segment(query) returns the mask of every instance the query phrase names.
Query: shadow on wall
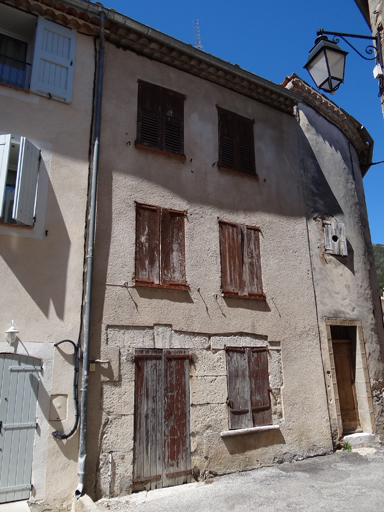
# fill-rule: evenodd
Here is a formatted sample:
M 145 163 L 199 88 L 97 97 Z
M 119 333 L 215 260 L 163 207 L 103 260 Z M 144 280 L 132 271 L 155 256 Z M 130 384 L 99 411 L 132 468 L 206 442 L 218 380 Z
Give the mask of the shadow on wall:
M 48 187 L 48 199 L 46 215 L 46 225 L 49 225 L 48 235 L 42 239 L 36 239 L 24 237 L 12 237 L 11 243 L 0 244 L 0 255 L 21 285 L 46 317 L 48 317 L 51 301 L 59 319 L 63 321 L 64 315 L 68 262 L 71 243 L 57 199 L 50 181 Z
M 260 432 L 245 434 L 245 435 L 223 438 L 223 441 L 228 451 L 231 455 L 243 453 L 253 450 L 278 444 L 285 444 L 285 440 L 280 430 L 272 430 L 270 431 Z

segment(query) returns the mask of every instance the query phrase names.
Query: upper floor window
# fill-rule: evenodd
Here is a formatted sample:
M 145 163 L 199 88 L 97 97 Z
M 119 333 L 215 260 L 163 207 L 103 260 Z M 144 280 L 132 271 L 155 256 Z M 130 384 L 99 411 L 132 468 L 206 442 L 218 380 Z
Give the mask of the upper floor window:
M 219 222 L 220 236 L 221 276 L 221 282 L 222 294 L 227 297 L 248 298 L 265 299 L 262 282 L 259 232 L 259 228 L 221 221 Z
M 159 150 L 167 153 L 184 156 L 184 104 L 185 96 L 181 94 L 153 84 L 139 81 L 138 92 L 138 103 L 137 136 L 136 145 L 141 145 Z
M 219 131 L 219 157 L 218 166 L 224 168 L 233 170 L 250 175 L 256 176 L 254 149 L 253 120 L 248 119 L 237 114 L 218 107 Z
M 16 137 L 9 134 L 4 135 L 0 135 L 0 222 L 11 224 L 17 224 L 33 226 L 35 217 L 36 197 L 40 160 L 40 151 L 34 144 L 24 137 Z
M 166 288 L 188 290 L 188 285 L 186 281 L 185 260 L 185 219 L 186 213 L 148 205 L 136 204 L 136 243 L 135 284 L 139 286 L 159 287 Z
M 76 31 L 40 17 L 36 17 L 0 3 L 0 83 L 31 90 L 31 91 L 66 103 L 71 102 L 75 51 Z

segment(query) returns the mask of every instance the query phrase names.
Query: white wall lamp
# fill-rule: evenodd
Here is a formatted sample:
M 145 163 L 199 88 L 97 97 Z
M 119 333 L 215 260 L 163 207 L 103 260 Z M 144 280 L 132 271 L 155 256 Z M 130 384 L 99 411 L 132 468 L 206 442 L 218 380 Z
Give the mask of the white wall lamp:
M 17 334 L 20 332 L 15 328 L 14 323 L 14 322 L 12 319 L 10 328 L 6 331 L 5 332 L 5 338 L 8 344 L 10 344 L 10 345 L 16 341 Z

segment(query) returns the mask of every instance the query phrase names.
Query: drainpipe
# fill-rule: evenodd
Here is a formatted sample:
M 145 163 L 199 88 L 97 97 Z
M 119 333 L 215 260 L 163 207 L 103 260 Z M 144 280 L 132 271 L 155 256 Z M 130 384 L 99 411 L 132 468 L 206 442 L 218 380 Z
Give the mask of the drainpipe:
M 89 231 L 86 268 L 87 274 L 86 283 L 85 306 L 82 372 L 81 406 L 80 413 L 80 435 L 79 448 L 78 485 L 74 495 L 78 498 L 83 494 L 85 467 L 87 451 L 87 405 L 88 383 L 89 351 L 90 320 L 91 302 L 93 257 L 96 214 L 96 203 L 97 183 L 100 137 L 102 94 L 102 90 L 105 42 L 104 29 L 105 13 L 101 11 L 99 16 L 100 20 L 99 53 L 97 84 L 95 115 L 95 136 L 93 158 L 93 165 L 91 187 L 90 210 Z

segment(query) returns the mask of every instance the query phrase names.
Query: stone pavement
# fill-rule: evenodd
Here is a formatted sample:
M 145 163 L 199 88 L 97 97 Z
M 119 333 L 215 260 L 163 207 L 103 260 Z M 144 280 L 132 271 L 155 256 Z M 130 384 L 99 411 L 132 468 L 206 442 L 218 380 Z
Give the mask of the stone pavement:
M 125 511 L 144 512 L 241 512 L 245 511 L 272 512 L 288 511 L 297 512 L 379 512 L 384 511 L 384 448 L 361 448 L 351 452 L 344 451 L 325 456 L 219 477 L 203 482 L 139 493 L 116 499 L 97 501 L 97 508 L 103 512 L 121 512 Z

